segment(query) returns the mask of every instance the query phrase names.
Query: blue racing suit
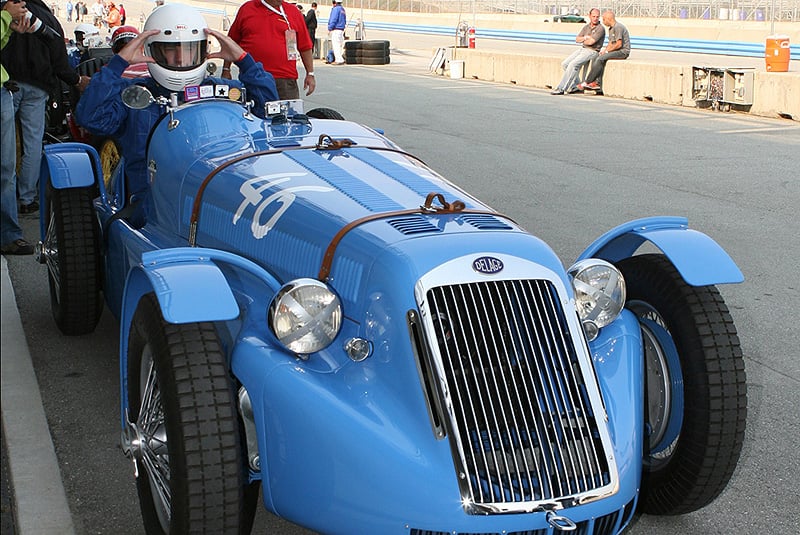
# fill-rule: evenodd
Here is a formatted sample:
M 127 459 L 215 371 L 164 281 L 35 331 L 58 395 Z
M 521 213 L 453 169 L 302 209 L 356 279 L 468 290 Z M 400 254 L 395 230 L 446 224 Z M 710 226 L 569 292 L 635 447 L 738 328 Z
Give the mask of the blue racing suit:
M 163 114 L 162 107 L 155 103 L 142 110 L 128 108 L 121 99 L 121 92 L 130 85 L 137 84 L 148 88 L 155 97 L 167 96 L 171 93 L 151 78 L 130 79 L 121 77 L 129 63 L 116 54 L 103 69 L 94 75 L 79 101 L 75 113 L 77 123 L 96 136 L 111 137 L 117 141 L 125 161 L 125 170 L 128 196 L 147 191 L 148 187 L 146 155 L 147 142 L 151 129 Z M 273 76 L 265 71 L 260 63 L 256 62 L 249 53 L 237 65 L 239 69 L 239 81 L 208 77 L 200 85 L 222 84 L 240 88 L 244 86 L 247 92 L 247 98 L 254 101 L 253 114 L 263 118 L 265 114 L 265 102 L 279 100 Z M 184 97 L 181 91 L 179 98 Z

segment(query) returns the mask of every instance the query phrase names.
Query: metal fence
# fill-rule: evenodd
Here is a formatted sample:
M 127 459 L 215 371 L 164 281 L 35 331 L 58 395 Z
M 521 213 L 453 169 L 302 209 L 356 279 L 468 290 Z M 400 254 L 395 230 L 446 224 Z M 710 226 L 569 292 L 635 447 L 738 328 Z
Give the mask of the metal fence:
M 619 17 L 656 18 L 681 18 L 764 21 L 800 21 L 800 0 L 669 0 L 665 1 L 647 0 L 573 0 L 569 1 L 547 0 L 343 0 L 347 8 L 426 13 L 501 13 L 534 15 L 540 14 L 545 16 L 572 13 L 585 14 L 592 8 L 613 9 Z

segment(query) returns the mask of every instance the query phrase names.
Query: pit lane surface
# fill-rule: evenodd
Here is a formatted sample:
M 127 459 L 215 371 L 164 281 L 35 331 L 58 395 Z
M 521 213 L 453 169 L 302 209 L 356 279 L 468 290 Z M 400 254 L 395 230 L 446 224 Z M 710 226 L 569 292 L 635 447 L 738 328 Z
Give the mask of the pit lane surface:
M 698 513 L 676 517 L 642 517 L 631 534 L 715 533 L 747 533 L 794 534 L 800 532 L 796 486 L 800 476 L 800 457 L 797 453 L 800 397 L 800 360 L 794 347 L 799 287 L 794 269 L 800 256 L 798 202 L 800 198 L 800 127 L 797 123 L 586 96 L 552 97 L 546 91 L 425 75 L 421 60 L 393 53 L 391 66 L 318 66 L 318 90 L 305 105 L 333 107 L 349 119 L 382 129 L 399 145 L 549 243 L 567 265 L 599 234 L 628 219 L 662 214 L 687 216 L 691 226 L 712 236 L 733 256 L 748 279 L 744 285 L 721 287 L 743 340 L 749 384 L 748 429 L 741 462 L 728 489 L 715 503 Z M 8 257 L 8 263 L 77 533 L 138 533 L 142 531 L 131 465 L 119 448 L 117 324 L 107 309 L 94 335 L 68 338 L 60 335 L 51 318 L 46 271 L 29 257 Z M 309 532 L 260 512 L 254 533 L 300 534 Z M 35 220 L 24 220 L 26 236 L 33 241 L 39 233 Z

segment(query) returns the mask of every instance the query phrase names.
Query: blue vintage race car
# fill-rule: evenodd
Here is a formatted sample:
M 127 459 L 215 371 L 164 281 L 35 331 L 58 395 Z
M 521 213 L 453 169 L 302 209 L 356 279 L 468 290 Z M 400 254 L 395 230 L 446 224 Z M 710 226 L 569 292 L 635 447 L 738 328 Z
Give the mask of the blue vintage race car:
M 149 533 L 250 532 L 260 484 L 264 505 L 280 517 L 323 533 L 430 535 L 543 535 L 566 531 L 597 535 L 621 533 L 638 511 L 675 515 L 704 507 L 724 489 L 737 463 L 745 431 L 746 387 L 744 364 L 734 323 L 715 285 L 743 281 L 740 270 L 720 246 L 678 217 L 656 217 L 626 223 L 598 238 L 568 270 L 545 243 L 449 182 L 374 129 L 340 119 L 331 109 L 304 112 L 297 101 L 269 103 L 267 119 L 256 119 L 245 104 L 209 98 L 179 106 L 163 101 L 164 117 L 151 132 L 147 153 L 150 187 L 142 201 L 128 199 L 121 165 L 110 166 L 87 144 L 48 145 L 43 169 L 40 259 L 48 268 L 54 319 L 65 335 L 92 332 L 105 304 L 119 318 L 122 445 L 134 463 L 144 524 Z M 149 94 L 125 96 L 130 106 L 147 105 Z

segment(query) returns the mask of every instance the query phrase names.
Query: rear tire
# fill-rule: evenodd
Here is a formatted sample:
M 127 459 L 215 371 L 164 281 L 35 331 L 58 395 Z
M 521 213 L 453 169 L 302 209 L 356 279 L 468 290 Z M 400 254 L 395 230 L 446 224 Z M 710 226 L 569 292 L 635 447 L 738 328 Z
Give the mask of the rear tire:
M 134 315 L 128 347 L 128 379 L 129 419 L 140 441 L 133 453 L 138 465 L 137 489 L 146 533 L 248 533 L 252 524 L 258 492 L 257 485 L 248 484 L 233 384 L 213 325 L 209 323 L 169 324 L 164 321 L 155 297 L 151 293 L 141 300 Z
M 639 318 L 644 338 L 648 400 L 646 429 L 651 432 L 644 447 L 644 465 L 640 507 L 644 513 L 663 515 L 684 514 L 701 508 L 713 501 L 725 488 L 736 467 L 744 439 L 747 409 L 747 392 L 744 362 L 736 329 L 722 297 L 715 286 L 690 287 L 670 262 L 661 255 L 650 254 L 625 259 L 618 264 L 626 279 L 628 306 Z
M 328 108 L 321 107 L 319 108 L 315 108 L 309 111 L 306 115 L 311 118 L 322 119 L 341 120 L 345 120 L 344 116 L 335 110 Z
M 42 245 L 42 255 L 47 266 L 53 317 L 60 331 L 66 335 L 81 335 L 90 333 L 94 330 L 101 316 L 103 307 L 101 292 L 102 278 L 99 230 L 93 207 L 94 188 L 75 188 L 58 190 L 48 185 L 45 226 L 47 230 Z

